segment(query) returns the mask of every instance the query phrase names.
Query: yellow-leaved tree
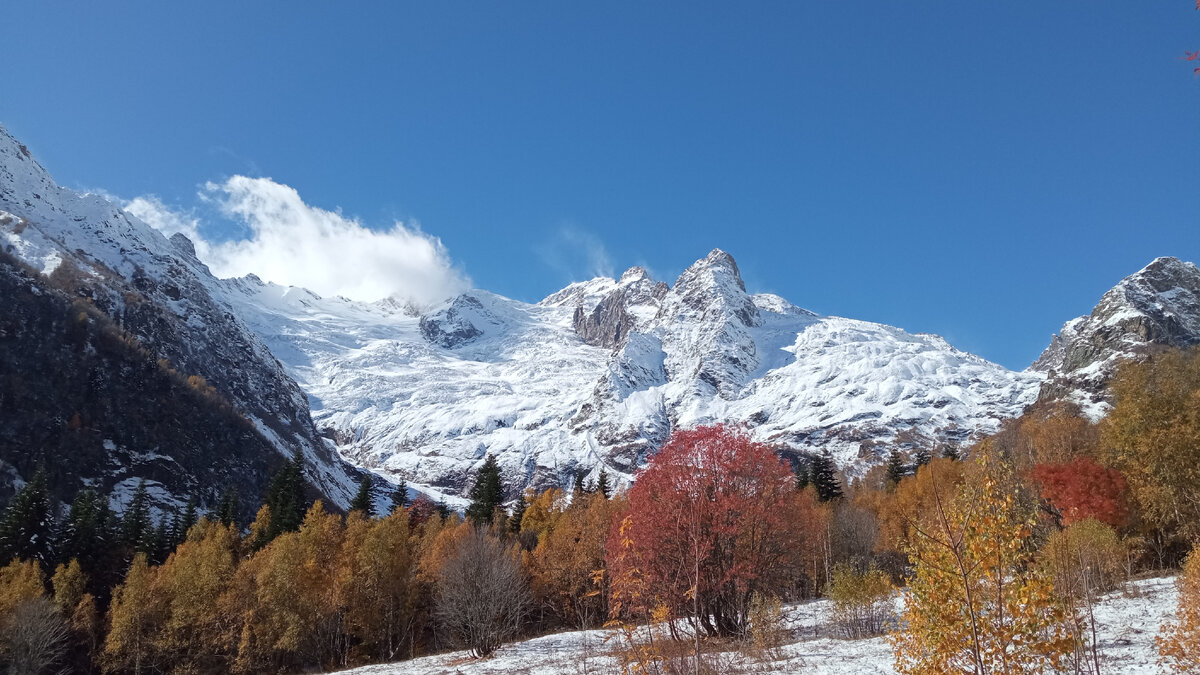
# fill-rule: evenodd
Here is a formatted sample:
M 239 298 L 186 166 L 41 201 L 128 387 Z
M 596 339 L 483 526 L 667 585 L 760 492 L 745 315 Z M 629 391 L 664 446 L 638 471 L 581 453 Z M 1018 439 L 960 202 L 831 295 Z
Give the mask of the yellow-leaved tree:
M 1179 589 L 1178 607 L 1173 621 L 1164 626 L 1160 635 L 1156 638 L 1160 656 L 1160 664 L 1171 672 L 1182 673 L 1200 673 L 1200 546 L 1191 552 L 1177 581 Z
M 1105 464 L 1123 472 L 1133 496 L 1149 524 L 1191 539 L 1200 538 L 1200 349 L 1166 351 L 1140 362 L 1130 361 L 1122 364 L 1111 384 L 1115 404 L 1113 410 L 1100 424 Z
M 933 508 L 912 515 L 907 551 L 916 569 L 909 586 L 900 630 L 891 636 L 897 670 L 904 674 L 938 675 L 968 673 L 975 675 L 1040 673 L 1057 668 L 1072 651 L 1073 644 L 1065 624 L 1067 616 L 1053 596 L 1052 584 L 1033 562 L 1033 555 L 1026 543 L 1034 524 L 1033 514 L 1022 513 L 1015 496 L 1001 488 L 1002 483 L 984 460 L 978 478 L 968 481 L 952 496 L 937 489 L 938 475 L 931 473 Z

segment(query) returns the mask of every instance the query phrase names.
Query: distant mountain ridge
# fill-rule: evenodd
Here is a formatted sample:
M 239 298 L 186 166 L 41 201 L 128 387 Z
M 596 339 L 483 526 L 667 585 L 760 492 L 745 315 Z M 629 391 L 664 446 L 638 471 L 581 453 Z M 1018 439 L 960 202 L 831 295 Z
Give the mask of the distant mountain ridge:
M 1091 314 L 1067 323 L 1033 367 L 1018 373 L 955 348 L 940 337 L 856 319 L 817 315 L 775 295 L 748 293 L 733 255 L 715 248 L 668 284 L 635 266 L 616 279 L 602 277 L 572 284 L 532 305 L 474 288 L 423 312 L 400 298 L 364 303 L 265 282 L 256 277 L 215 279 L 182 234 L 168 238 L 101 198 L 60 188 L 21 145 L 0 128 L 0 247 L 71 298 L 85 298 L 175 372 L 198 376 L 249 422 L 254 437 L 281 457 L 299 449 L 316 490 L 343 507 L 354 490 L 355 466 L 408 481 L 411 487 L 458 506 L 486 454 L 495 454 L 512 489 L 567 485 L 577 470 L 594 479 L 604 469 L 618 482 L 628 481 L 675 429 L 716 422 L 745 423 L 758 439 L 779 445 L 786 455 L 827 450 L 853 475 L 897 449 L 964 443 L 996 429 L 1038 399 L 1068 398 L 1098 416 L 1106 410 L 1105 385 L 1118 362 L 1156 347 L 1200 344 L 1200 269 L 1172 258 L 1160 258 L 1108 291 Z M 149 473 L 134 466 L 113 466 L 106 475 L 77 477 L 106 485 Z M 177 498 L 187 484 L 213 490 L 222 473 L 193 474 L 164 490 Z M 171 458 L 171 448 L 122 448 L 115 456 L 126 465 L 153 455 Z M 16 483 L 28 472 L 9 463 L 0 472 Z

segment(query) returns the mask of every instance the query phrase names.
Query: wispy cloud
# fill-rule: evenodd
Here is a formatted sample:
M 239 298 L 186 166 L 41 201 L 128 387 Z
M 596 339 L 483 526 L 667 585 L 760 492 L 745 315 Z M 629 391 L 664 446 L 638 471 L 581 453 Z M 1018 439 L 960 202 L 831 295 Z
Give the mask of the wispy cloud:
M 614 269 L 606 248 L 598 236 L 591 232 L 573 225 L 563 225 L 547 241 L 537 247 L 536 251 L 544 263 L 562 274 L 570 280 L 603 276 L 610 277 L 614 276 Z
M 172 210 L 154 196 L 140 197 L 125 204 L 130 212 L 168 235 L 181 232 L 194 242 L 198 256 L 219 278 L 235 277 L 253 273 L 265 280 L 284 285 L 301 286 L 322 295 L 341 295 L 357 300 L 370 301 L 395 296 L 429 306 L 469 288 L 470 280 L 455 266 L 441 240 L 422 231 L 418 225 L 395 222 L 389 228 L 374 229 L 341 214 L 306 204 L 295 189 L 267 178 L 233 177 L 223 182 L 205 184 L 199 196 L 217 207 L 225 216 L 245 225 L 245 236 L 218 242 L 207 236 L 205 226 L 194 212 Z

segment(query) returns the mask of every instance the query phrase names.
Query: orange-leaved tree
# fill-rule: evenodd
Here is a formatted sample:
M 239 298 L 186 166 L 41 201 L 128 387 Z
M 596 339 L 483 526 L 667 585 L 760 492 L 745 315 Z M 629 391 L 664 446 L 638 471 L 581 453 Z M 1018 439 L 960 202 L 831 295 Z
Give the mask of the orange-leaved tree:
M 788 466 L 771 447 L 751 440 L 746 430 L 718 425 L 677 431 L 639 474 L 628 494 L 627 518 L 618 518 L 624 535 L 609 539 L 608 568 L 614 579 L 626 576 L 624 567 L 636 567 L 648 591 L 637 599 L 642 611 L 665 607 L 675 616 L 686 618 L 696 635 L 738 635 L 745 631 L 753 595 L 779 595 L 795 581 L 806 519 L 791 517 L 799 502 L 794 479 Z M 628 607 L 629 599 L 617 605 Z
M 1160 663 L 1172 672 L 1183 673 L 1193 673 L 1200 672 L 1200 546 L 1192 551 L 1185 563 L 1183 571 L 1177 580 L 1179 591 L 1178 607 L 1174 620 L 1163 627 L 1161 634 L 1156 638 L 1160 656 Z
M 903 674 L 942 675 L 965 673 L 974 675 L 1039 673 L 1058 668 L 1073 651 L 1074 644 L 1067 629 L 1065 613 L 1054 598 L 1052 584 L 1033 562 L 1033 555 L 1026 543 L 1034 521 L 1032 514 L 1021 513 L 1014 495 L 1001 489 L 1002 481 L 989 474 L 986 463 L 977 484 L 968 481 L 949 499 L 937 487 L 936 469 L 931 473 L 933 508 L 912 521 L 907 551 L 915 567 L 901 621 L 902 629 L 891 636 L 897 671 Z

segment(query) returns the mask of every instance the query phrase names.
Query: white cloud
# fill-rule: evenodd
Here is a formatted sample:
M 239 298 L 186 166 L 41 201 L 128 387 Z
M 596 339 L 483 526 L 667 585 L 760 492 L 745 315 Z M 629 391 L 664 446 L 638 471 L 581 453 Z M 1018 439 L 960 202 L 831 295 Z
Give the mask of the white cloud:
M 305 204 L 295 189 L 266 178 L 233 177 L 222 183 L 206 183 L 200 197 L 215 204 L 227 216 L 243 223 L 247 229 L 247 237 L 217 242 L 204 236 L 202 224 L 193 214 L 173 212 L 154 197 L 142 197 L 129 202 L 125 208 L 168 235 L 181 231 L 195 243 L 198 258 L 207 264 L 217 277 L 228 278 L 254 273 L 262 279 L 283 285 L 300 286 L 322 295 L 342 295 L 355 300 L 371 301 L 394 296 L 428 306 L 468 289 L 470 280 L 453 264 L 441 240 L 397 221 L 389 229 L 372 229 L 337 212 L 328 211 Z
M 587 274 L 586 278 L 614 276 L 614 269 L 607 251 L 600 238 L 593 233 L 572 225 L 567 225 L 560 228 L 557 233 L 536 250 L 546 264 L 562 273 L 572 280 L 579 280 L 581 274 Z

